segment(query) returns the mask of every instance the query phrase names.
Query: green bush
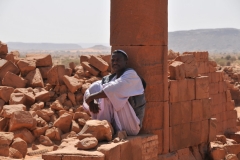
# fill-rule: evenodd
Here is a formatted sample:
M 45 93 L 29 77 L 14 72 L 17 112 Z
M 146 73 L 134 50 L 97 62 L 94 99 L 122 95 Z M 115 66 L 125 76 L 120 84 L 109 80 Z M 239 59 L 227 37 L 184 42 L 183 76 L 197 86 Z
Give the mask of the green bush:
M 229 55 L 228 54 L 225 58 L 225 59 L 230 60 L 231 56 Z

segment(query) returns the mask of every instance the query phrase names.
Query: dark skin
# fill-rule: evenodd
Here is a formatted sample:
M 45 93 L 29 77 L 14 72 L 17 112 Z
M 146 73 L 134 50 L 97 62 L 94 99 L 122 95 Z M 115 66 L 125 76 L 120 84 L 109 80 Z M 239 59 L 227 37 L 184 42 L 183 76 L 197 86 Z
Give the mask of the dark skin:
M 127 64 L 127 60 L 124 55 L 123 55 L 120 53 L 113 53 L 111 58 L 111 62 L 112 66 L 111 66 L 113 73 L 116 73 L 118 79 L 122 74 L 123 74 L 126 68 Z M 94 99 L 105 98 L 107 98 L 107 96 L 104 91 L 100 91 L 100 92 L 93 94 L 92 94 L 86 99 L 86 103 L 89 105 L 90 109 L 90 111 L 94 113 L 98 113 L 99 112 L 99 108 L 97 103 L 96 105 L 94 102 Z

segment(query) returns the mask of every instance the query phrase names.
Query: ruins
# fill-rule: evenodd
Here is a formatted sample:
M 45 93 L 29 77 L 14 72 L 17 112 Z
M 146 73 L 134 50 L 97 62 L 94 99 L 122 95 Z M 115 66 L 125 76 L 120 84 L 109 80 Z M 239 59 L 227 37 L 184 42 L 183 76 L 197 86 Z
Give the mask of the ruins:
M 25 58 L 20 58 L 17 50 L 9 52 L 6 44 L 0 41 L 0 140 L 0 159 L 14 158 L 18 159 L 61 160 L 86 160 L 90 159 L 97 160 L 192 160 L 212 159 L 217 160 L 223 159 L 232 160 L 240 159 L 240 137 L 237 112 L 234 108 L 235 102 L 239 103 L 238 99 L 233 96 L 236 90 L 231 83 L 232 79 L 238 80 L 238 75 L 231 74 L 231 68 L 222 69 L 217 66 L 216 62 L 209 60 L 207 51 L 197 52 L 174 53 L 173 51 L 168 52 L 168 0 L 138 1 L 116 0 L 111 2 L 111 33 L 110 42 L 112 50 L 121 49 L 127 52 L 129 56 L 129 66 L 135 69 L 147 82 L 147 87 L 145 91 L 147 102 L 142 130 L 138 136 L 127 136 L 123 133 L 118 133 L 115 140 L 111 126 L 107 121 L 100 121 L 92 120 L 88 113 L 82 108 L 83 94 L 90 85 L 104 76 L 110 74 L 110 55 L 82 55 L 79 60 L 80 66 L 70 62 L 69 67 L 62 65 L 53 65 L 50 54 L 27 54 Z

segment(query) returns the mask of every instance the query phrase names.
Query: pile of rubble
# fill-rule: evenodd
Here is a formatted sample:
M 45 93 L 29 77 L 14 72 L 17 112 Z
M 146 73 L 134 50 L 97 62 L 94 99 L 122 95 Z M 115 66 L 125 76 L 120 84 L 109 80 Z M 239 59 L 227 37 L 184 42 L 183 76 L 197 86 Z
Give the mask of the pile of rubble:
M 76 66 L 71 62 L 68 69 L 63 65 L 53 65 L 51 55 L 47 54 L 27 54 L 25 58 L 19 58 L 19 52 L 15 51 L 8 53 L 8 49 L 6 44 L 0 42 L 0 118 L 0 156 L 9 156 L 13 158 L 23 158 L 27 153 L 27 145 L 32 145 L 32 150 L 36 150 L 38 146 L 34 143 L 39 143 L 46 146 L 53 146 L 56 142 L 68 137 L 76 136 L 76 133 L 80 133 L 78 138 L 82 140 L 87 137 L 94 137 L 98 140 L 106 140 L 110 141 L 112 138 L 112 129 L 107 121 L 97 121 L 91 120 L 90 114 L 83 109 L 82 105 L 83 99 L 83 95 L 87 88 L 94 82 L 101 79 L 104 76 L 110 74 L 110 55 L 92 56 L 80 56 L 80 65 Z M 102 130 L 100 136 L 97 131 L 90 130 L 93 124 Z M 83 149 L 86 142 L 80 142 L 76 147 Z M 96 143 L 96 139 L 89 139 L 83 141 L 94 142 Z

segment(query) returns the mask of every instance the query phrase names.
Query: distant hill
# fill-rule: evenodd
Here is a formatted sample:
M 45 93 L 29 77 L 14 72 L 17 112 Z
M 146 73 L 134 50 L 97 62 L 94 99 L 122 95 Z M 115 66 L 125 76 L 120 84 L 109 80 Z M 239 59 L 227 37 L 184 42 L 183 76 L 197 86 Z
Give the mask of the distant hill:
M 210 52 L 210 53 L 229 52 L 240 52 L 240 31 L 239 29 L 229 28 L 225 28 L 221 29 L 203 29 L 184 31 L 169 32 L 168 41 L 168 48 L 178 52 L 191 51 L 206 50 Z
M 53 51 L 56 50 L 78 50 L 83 48 L 80 45 L 76 44 L 70 44 L 72 43 L 66 44 L 68 43 L 64 44 L 58 43 L 60 44 L 52 43 L 30 43 L 14 42 L 9 42 L 7 43 L 9 50 L 30 51 L 49 50 Z
M 91 49 L 102 50 L 111 50 L 111 48 L 103 45 L 96 45 L 92 47 L 90 47 Z

